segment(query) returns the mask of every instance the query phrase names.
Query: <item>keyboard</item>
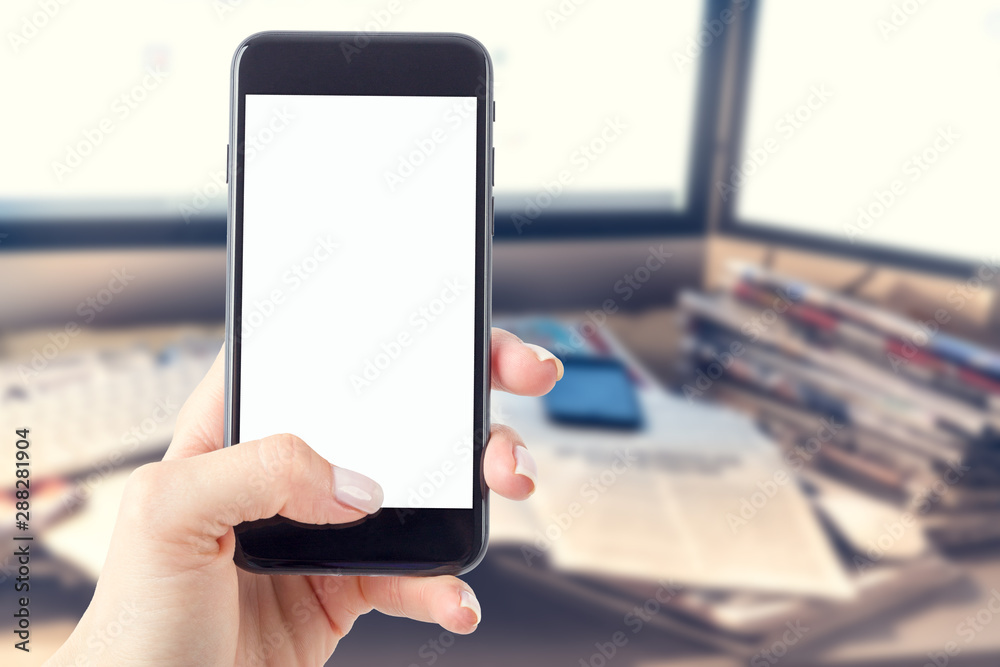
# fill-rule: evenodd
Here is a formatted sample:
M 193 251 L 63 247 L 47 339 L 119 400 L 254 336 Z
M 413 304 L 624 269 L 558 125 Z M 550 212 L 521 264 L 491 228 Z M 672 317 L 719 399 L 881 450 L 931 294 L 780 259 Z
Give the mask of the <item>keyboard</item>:
M 52 338 L 42 334 L 19 338 L 14 346 L 5 339 L 6 354 L 0 363 L 0 451 L 6 452 L 4 460 L 14 461 L 15 430 L 29 428 L 32 479 L 40 481 L 50 478 L 75 479 L 106 476 L 118 468 L 161 458 L 171 439 L 178 411 L 213 362 L 222 345 L 225 330 L 221 325 L 212 327 L 185 326 L 166 329 L 87 333 L 77 344 L 53 354 Z

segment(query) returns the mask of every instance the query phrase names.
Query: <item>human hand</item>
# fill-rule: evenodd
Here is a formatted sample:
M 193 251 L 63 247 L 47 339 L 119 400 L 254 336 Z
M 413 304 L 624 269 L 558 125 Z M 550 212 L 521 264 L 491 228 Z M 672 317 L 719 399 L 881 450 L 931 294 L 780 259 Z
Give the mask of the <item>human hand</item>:
M 379 508 L 383 492 L 373 480 L 331 465 L 299 439 L 286 433 L 224 449 L 224 362 L 222 352 L 179 413 L 173 440 L 163 460 L 137 468 L 126 485 L 108 555 L 92 601 L 71 637 L 46 665 L 280 665 L 284 667 L 323 665 L 359 616 L 375 609 L 387 614 L 437 623 L 452 633 L 467 634 L 475 630 L 481 618 L 480 606 L 468 584 L 454 577 L 277 576 L 252 574 L 234 566 L 234 525 L 279 514 L 304 523 L 327 524 L 355 521 Z M 525 344 L 508 332 L 494 328 L 491 353 L 493 389 L 524 395 L 543 395 L 562 377 L 562 364 L 543 348 Z M 511 427 L 493 425 L 484 457 L 484 477 L 492 490 L 510 499 L 525 499 L 535 490 L 536 466 L 519 436 Z M 252 485 L 261 475 L 269 483 Z

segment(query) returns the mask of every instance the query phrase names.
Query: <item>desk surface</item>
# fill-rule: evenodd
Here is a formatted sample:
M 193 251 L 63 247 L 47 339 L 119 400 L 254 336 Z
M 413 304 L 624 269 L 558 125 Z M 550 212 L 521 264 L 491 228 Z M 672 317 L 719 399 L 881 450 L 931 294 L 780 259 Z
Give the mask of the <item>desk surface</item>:
M 476 588 L 484 610 L 483 625 L 469 637 L 452 637 L 435 626 L 372 614 L 360 619 L 328 665 L 376 666 L 411 665 L 506 667 L 510 665 L 537 666 L 594 664 L 595 644 L 607 642 L 616 631 L 626 629 L 622 615 L 527 583 L 499 566 L 489 554 L 481 566 L 465 578 Z M 894 616 L 876 620 L 821 641 L 797 654 L 791 653 L 780 661 L 790 667 L 917 667 L 927 661 L 927 652 L 942 650 L 948 641 L 963 641 L 955 632 L 956 624 L 983 607 L 983 589 L 1000 589 L 1000 549 L 967 561 L 971 579 L 942 590 Z M 613 665 L 636 667 L 732 667 L 747 663 L 651 627 L 634 634 L 628 633 L 628 643 L 617 651 Z M 949 666 L 994 667 L 1000 662 L 1000 626 L 984 628 L 971 644 L 962 644 L 962 653 L 950 659 Z
M 453 637 L 436 626 L 372 614 L 360 619 L 329 665 L 427 665 L 484 665 L 560 665 L 601 664 L 595 645 L 607 642 L 623 625 L 622 614 L 531 583 L 496 565 L 496 549 L 466 578 L 477 590 L 485 611 L 482 627 L 470 637 Z M 1000 665 L 1000 618 L 991 617 L 968 645 L 958 633 L 958 624 L 982 611 L 992 592 L 1000 590 L 1000 548 L 957 560 L 969 576 L 892 616 L 865 623 L 781 660 L 782 665 L 913 667 L 925 664 L 929 651 L 942 651 L 949 641 L 961 642 L 962 654 L 949 660 L 949 665 Z M 32 574 L 38 582 L 36 609 L 59 610 L 41 617 L 34 626 L 32 654 L 18 657 L 16 665 L 39 665 L 64 640 L 90 600 L 94 587 L 89 575 L 54 559 L 46 572 L 40 557 Z M 746 664 L 648 625 L 617 650 L 611 665 L 646 667 L 689 665 L 696 667 L 719 667 Z M 670 319 L 669 315 L 629 318 L 629 324 L 662 331 Z M 630 328 L 627 343 L 637 346 L 644 359 L 642 340 L 655 338 L 654 334 Z M 622 323 L 614 320 L 612 330 Z
M 475 587 L 484 609 L 484 622 L 475 634 L 465 637 L 453 636 L 436 626 L 372 613 L 360 619 L 328 664 L 381 667 L 396 665 L 483 667 L 578 665 L 581 658 L 588 662 L 596 650 L 595 643 L 606 642 L 624 626 L 621 614 L 528 582 L 496 564 L 500 549 L 493 549 L 479 567 L 464 578 Z M 1000 549 L 961 561 L 972 577 L 932 595 L 896 616 L 877 620 L 826 639 L 798 655 L 792 654 L 782 660 L 782 665 L 826 667 L 917 667 L 927 661 L 927 652 L 942 650 L 947 641 L 962 641 L 955 631 L 956 625 L 981 609 L 990 589 L 1000 590 Z M 85 575 L 53 566 L 43 570 L 39 559 L 37 608 L 58 608 L 61 614 L 34 625 L 32 654 L 18 657 L 17 665 L 39 665 L 63 642 L 89 601 L 94 586 Z M 625 667 L 733 667 L 744 663 L 648 625 L 619 649 L 613 663 Z M 989 625 L 948 664 L 960 667 L 995 667 L 1000 661 L 1000 630 Z

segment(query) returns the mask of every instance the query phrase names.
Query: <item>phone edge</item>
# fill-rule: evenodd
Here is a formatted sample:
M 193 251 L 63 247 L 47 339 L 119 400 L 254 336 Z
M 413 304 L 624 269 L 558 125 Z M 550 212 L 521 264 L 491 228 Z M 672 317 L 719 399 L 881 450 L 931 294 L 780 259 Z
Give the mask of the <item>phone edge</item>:
M 473 544 L 473 551 L 467 559 L 417 571 L 404 568 L 386 567 L 368 569 L 342 568 L 315 569 L 292 567 L 264 567 L 247 558 L 237 538 L 234 553 L 234 561 L 240 569 L 259 574 L 398 576 L 435 576 L 443 574 L 461 575 L 474 569 L 486 556 L 489 541 L 490 491 L 486 484 L 483 463 L 491 429 L 491 387 L 492 381 L 491 358 L 492 323 L 492 245 L 495 214 L 493 192 L 494 171 L 493 140 L 494 70 L 489 52 L 480 41 L 469 35 L 455 32 L 403 33 L 380 33 L 383 37 L 423 35 L 454 38 L 470 43 L 484 60 L 487 85 L 485 179 L 485 213 L 483 217 L 483 321 L 484 333 L 481 354 L 483 366 L 483 435 L 476 479 L 481 486 L 482 510 L 479 544 Z M 236 154 L 238 123 L 238 75 L 240 59 L 254 40 L 269 36 L 295 34 L 320 35 L 352 35 L 366 33 L 274 30 L 256 32 L 245 38 L 235 49 L 230 70 L 229 119 L 227 162 L 228 195 L 227 200 L 227 270 L 225 346 L 224 419 L 224 447 L 232 446 L 232 392 L 234 357 L 235 258 Z

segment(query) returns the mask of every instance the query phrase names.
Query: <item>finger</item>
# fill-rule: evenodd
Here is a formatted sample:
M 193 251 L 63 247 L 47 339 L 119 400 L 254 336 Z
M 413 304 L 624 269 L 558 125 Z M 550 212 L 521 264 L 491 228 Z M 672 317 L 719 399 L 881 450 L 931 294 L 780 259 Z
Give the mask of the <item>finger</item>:
M 191 458 L 155 463 L 137 469 L 130 478 L 122 505 L 139 524 L 164 539 L 176 544 L 203 543 L 207 551 L 218 551 L 217 540 L 239 523 L 281 515 L 293 520 L 311 524 L 333 524 L 354 521 L 378 510 L 383 500 L 383 491 L 376 482 L 358 473 L 333 466 L 298 438 L 288 435 L 276 435 Z
M 209 370 L 181 408 L 175 426 L 173 438 L 163 460 L 185 458 L 220 449 L 224 446 L 224 395 L 225 349 L 224 345 Z
M 494 328 L 492 333 L 491 358 L 492 388 L 510 393 L 529 396 L 538 396 L 547 393 L 563 375 L 563 363 L 546 349 L 536 345 L 526 344 L 509 332 Z
M 491 490 L 507 498 L 515 500 L 522 500 L 534 493 L 537 482 L 537 467 L 534 460 L 516 431 L 505 425 L 493 425 L 484 460 L 484 472 L 487 483 Z
M 405 617 L 420 621 L 437 623 L 448 631 L 459 634 L 469 634 L 477 628 L 482 616 L 480 605 L 472 589 L 464 582 L 452 576 L 428 577 L 362 577 L 358 580 L 363 596 L 373 608 L 387 615 Z

